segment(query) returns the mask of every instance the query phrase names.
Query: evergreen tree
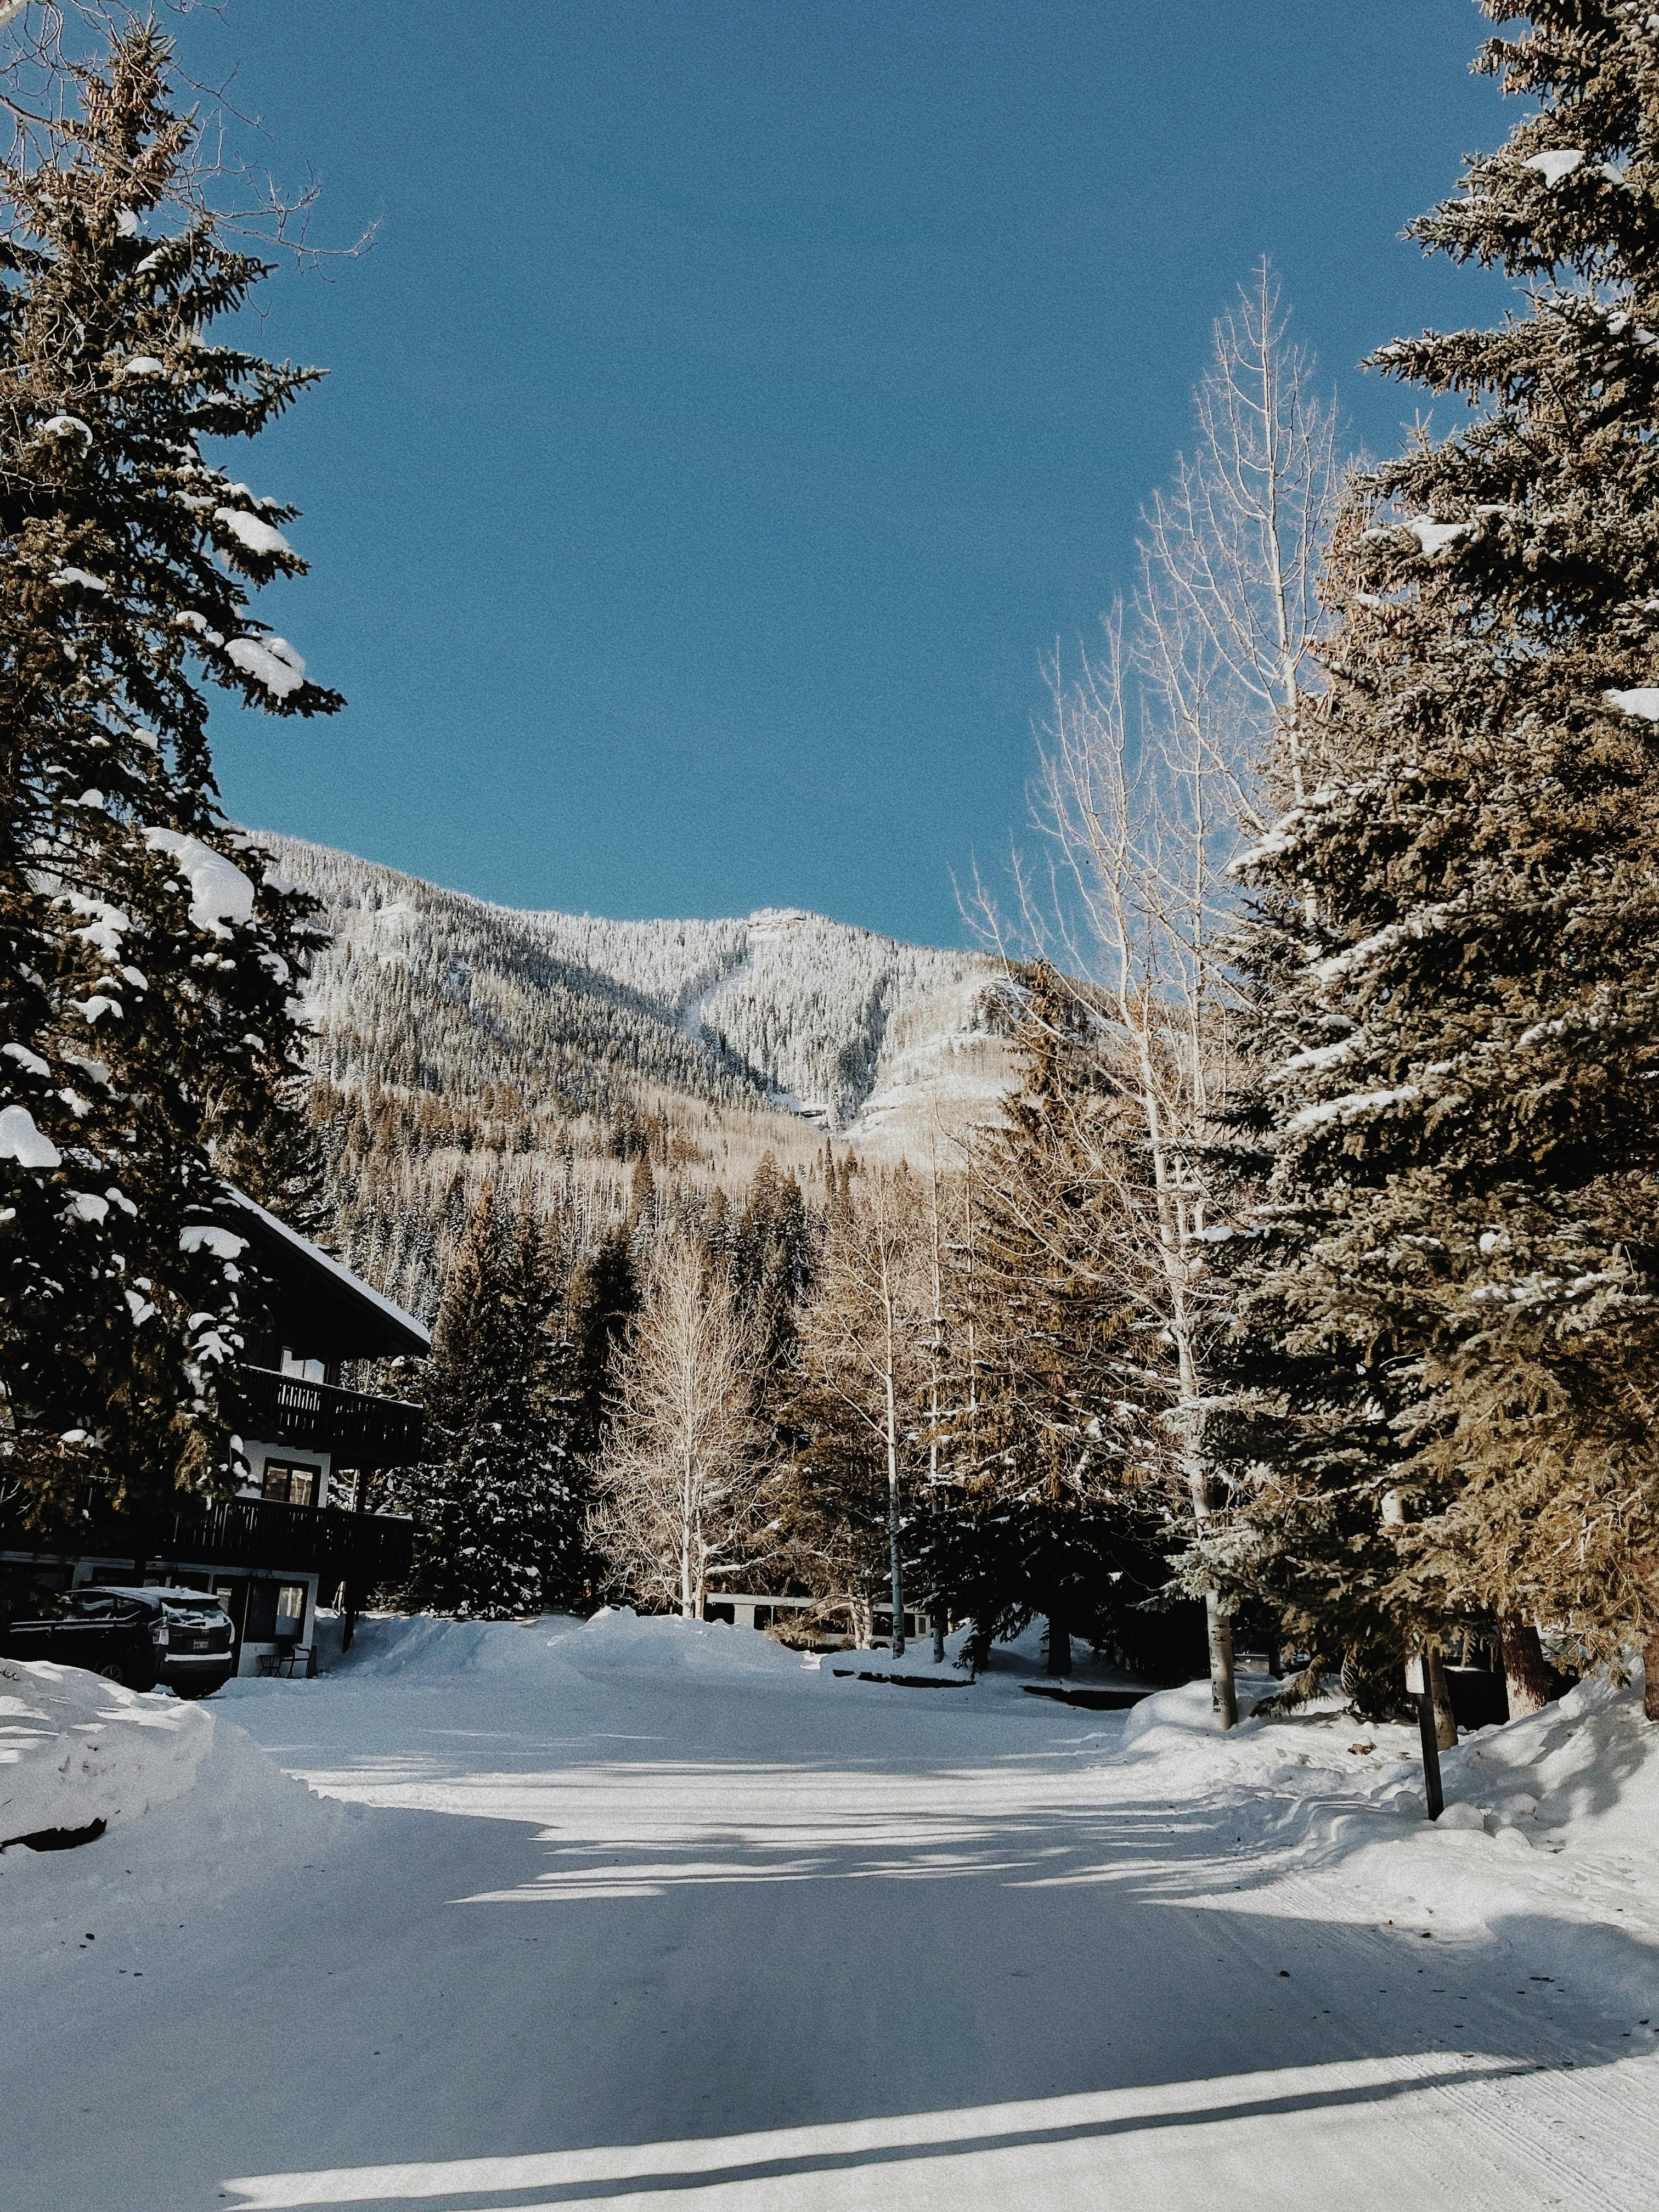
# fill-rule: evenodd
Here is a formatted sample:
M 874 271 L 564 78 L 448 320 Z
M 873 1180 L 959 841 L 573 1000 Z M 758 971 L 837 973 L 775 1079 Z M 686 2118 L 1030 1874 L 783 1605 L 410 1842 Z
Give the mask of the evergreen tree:
M 0 253 L 0 1470 L 37 1519 L 93 1487 L 117 1503 L 231 1480 L 236 1464 L 228 1374 L 257 1295 L 221 1190 L 227 1172 L 269 1196 L 307 1173 L 295 1126 L 301 1040 L 292 995 L 313 943 L 311 901 L 294 895 L 221 815 L 206 744 L 207 683 L 278 715 L 332 711 L 340 700 L 307 678 L 300 656 L 247 617 L 250 589 L 304 568 L 278 528 L 294 511 L 235 484 L 201 452 L 203 441 L 255 436 L 316 374 L 210 342 L 210 325 L 242 307 L 264 268 L 229 246 L 201 196 L 193 119 L 172 108 L 167 42 L 142 21 L 113 36 L 103 63 L 70 72 L 76 117 L 41 143 L 20 141 L 0 178 L 9 210 Z
M 591 1467 L 599 1453 L 612 1407 L 611 1382 L 616 1358 L 628 1326 L 639 1310 L 641 1291 L 631 1236 L 626 1226 L 613 1230 L 574 1269 L 568 1294 L 568 1334 L 573 1346 L 575 1407 L 571 1446 L 584 1463 Z
M 795 1311 L 810 1282 L 813 1261 L 812 1243 L 804 1197 L 793 1176 L 782 1174 L 771 1151 L 765 1152 L 754 1173 L 736 1232 L 732 1260 L 738 1294 L 752 1319 L 759 1361 L 764 1372 L 775 1376 L 790 1365 L 796 1340 Z
M 1121 1176 L 1132 1171 L 1128 1149 L 1111 1134 L 1115 1101 L 1100 1081 L 1086 1007 L 1046 963 L 1034 969 L 1016 1043 L 1023 1079 L 1004 1103 L 1002 1123 L 981 1133 L 969 1159 L 974 1226 L 971 1278 L 955 1269 L 958 1296 L 972 1310 L 950 1316 L 956 1375 L 944 1428 L 950 1504 L 937 1523 L 938 1571 L 957 1612 L 973 1615 L 981 1645 L 1018 1632 L 1035 1613 L 1048 1617 L 1050 1671 L 1066 1671 L 1072 1633 L 1134 1645 L 1157 1639 L 1134 1607 L 1164 1584 L 1169 1455 L 1148 1385 L 1134 1298 L 1122 1279 Z M 959 1371 L 969 1318 L 975 1344 L 971 1378 Z
M 572 1347 L 556 1332 L 562 1301 L 556 1260 L 542 1225 L 527 1212 L 512 1223 L 486 1198 L 458 1257 L 435 1328 L 425 1389 L 429 1458 L 402 1486 L 416 1528 L 410 1595 L 415 1603 L 474 1617 L 495 1617 L 573 1604 L 586 1587 L 582 1531 L 586 1499 L 568 1445 L 575 1405 Z
M 1659 678 L 1659 553 L 1650 525 L 1659 480 L 1652 426 L 1659 398 L 1659 31 L 1646 11 L 1577 0 L 1486 10 L 1528 19 L 1521 36 L 1490 42 L 1481 65 L 1534 103 L 1499 151 L 1469 163 L 1465 191 L 1415 227 L 1425 245 L 1526 281 L 1525 307 L 1494 331 L 1429 335 L 1384 349 L 1382 367 L 1474 404 L 1470 422 L 1357 483 L 1335 583 L 1342 616 L 1320 774 L 1252 857 L 1261 909 L 1247 954 L 1273 1061 L 1256 1114 L 1261 1248 L 1246 1268 L 1242 1329 L 1262 1328 L 1272 1355 L 1254 1382 L 1267 1427 L 1233 1562 L 1248 1580 L 1291 1573 L 1308 1617 L 1345 1641 L 1394 1625 L 1419 1637 L 1450 1612 L 1490 1607 L 1505 1620 L 1512 1671 L 1524 1691 L 1537 1619 L 1575 1626 L 1595 1649 L 1659 1622 L 1659 1472 L 1648 1396 L 1659 1327 L 1654 1083 L 1659 1077 L 1659 890 L 1653 871 Z

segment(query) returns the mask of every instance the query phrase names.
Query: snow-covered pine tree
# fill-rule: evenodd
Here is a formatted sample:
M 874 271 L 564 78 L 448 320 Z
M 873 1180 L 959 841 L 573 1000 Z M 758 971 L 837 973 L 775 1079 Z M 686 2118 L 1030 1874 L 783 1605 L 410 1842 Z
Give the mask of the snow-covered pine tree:
M 1372 501 L 1360 490 L 1339 513 L 1323 581 L 1328 601 L 1344 618 L 1326 653 L 1332 694 L 1300 723 L 1294 763 L 1278 747 L 1268 792 L 1283 810 L 1266 840 L 1240 864 L 1255 896 L 1238 928 L 1241 1063 L 1256 1073 L 1229 1109 L 1229 1142 L 1212 1153 L 1223 1214 L 1249 1231 L 1216 1244 L 1212 1262 L 1225 1283 L 1231 1323 L 1217 1348 L 1211 1446 L 1231 1472 L 1231 1508 L 1203 1529 L 1190 1566 L 1266 1620 L 1272 1633 L 1310 1652 L 1310 1682 L 1340 1668 L 1373 1710 L 1399 1704 L 1402 1652 L 1443 1610 L 1436 1593 L 1425 1622 L 1399 1587 L 1401 1564 L 1393 1507 L 1409 1449 L 1401 1426 L 1418 1379 L 1384 1316 L 1391 1286 L 1357 1261 L 1352 1235 L 1370 1187 L 1355 1092 L 1343 1087 L 1357 1030 L 1317 965 L 1332 946 L 1333 910 L 1361 896 L 1373 860 L 1364 832 L 1380 763 L 1366 750 L 1364 703 L 1396 664 L 1402 615 L 1367 605 L 1355 572 L 1355 543 L 1368 525 Z M 1329 868 L 1346 853 L 1351 879 L 1334 884 L 1303 857 L 1304 837 Z M 1352 846 L 1324 836 L 1343 797 L 1353 803 Z M 1340 1113 L 1326 1117 L 1312 1091 L 1332 1066 Z M 1351 721 L 1358 757 L 1343 750 Z
M 473 1617 L 501 1617 L 574 1602 L 585 1590 L 584 1496 L 568 1445 L 575 1405 L 571 1346 L 557 1332 L 562 1293 L 556 1259 L 541 1224 L 527 1213 L 510 1220 L 488 1195 L 475 1216 L 451 1275 L 436 1326 L 425 1386 L 429 1459 L 402 1479 L 402 1500 L 415 1521 L 415 1559 L 409 1594 L 416 1604 Z
M 1525 281 L 1525 305 L 1495 331 L 1427 335 L 1384 349 L 1381 366 L 1473 404 L 1473 420 L 1364 478 L 1333 694 L 1325 778 L 1259 847 L 1251 869 L 1279 947 L 1254 959 L 1279 1048 L 1268 1115 L 1267 1218 L 1279 1241 L 1258 1299 L 1281 1304 L 1284 1389 L 1308 1352 L 1353 1373 L 1335 1419 L 1365 1469 L 1362 1526 L 1325 1546 L 1321 1565 L 1334 1607 L 1353 1595 L 1343 1544 L 1362 1560 L 1391 1541 L 1396 1566 L 1386 1598 L 1403 1620 L 1488 1606 L 1506 1620 L 1516 1674 L 1527 1671 L 1534 1620 L 1572 1626 L 1601 1649 L 1659 1622 L 1659 1473 L 1650 1399 L 1659 1328 L 1654 1084 L 1659 1078 L 1659 21 L 1647 9 L 1579 0 L 1485 1 L 1489 15 L 1527 19 L 1521 36 L 1490 42 L 1480 64 L 1533 104 L 1499 151 L 1469 163 L 1463 191 L 1416 226 L 1424 244 Z M 1405 1507 L 1397 1534 L 1378 1538 L 1388 1491 Z
M 35 1519 L 91 1492 L 127 1504 L 228 1479 L 235 1461 L 225 1377 L 250 1304 L 220 1185 L 229 1170 L 261 1190 L 260 1157 L 289 1156 L 301 1048 L 292 992 L 311 944 L 311 902 L 290 895 L 243 846 L 220 811 L 208 754 L 206 683 L 276 714 L 327 713 L 342 702 L 307 678 L 298 654 L 248 618 L 250 589 L 304 568 L 277 527 L 294 511 L 247 491 L 203 453 L 204 441 L 255 436 L 315 375 L 209 342 L 212 323 L 240 308 L 264 269 L 228 242 L 202 194 L 195 121 L 173 107 L 168 45 L 143 21 L 113 36 L 100 62 L 70 72 L 71 119 L 59 131 L 21 140 L 0 172 L 6 207 L 0 258 L 0 1454 L 5 1485 Z
M 1137 1335 L 1145 1316 L 1122 1262 L 1137 1241 L 1123 1179 L 1140 1172 L 1131 1146 L 1111 1136 L 1114 1101 L 1087 1008 L 1046 963 L 1030 971 L 1028 997 L 1015 1041 L 1024 1078 L 1004 1103 L 1002 1122 L 981 1132 L 969 1156 L 974 1226 L 972 1387 L 949 1390 L 944 1455 L 950 1510 L 938 1522 L 941 1575 L 957 1611 L 973 1616 L 982 1644 L 1019 1631 L 1036 1614 L 1049 1619 L 1051 1671 L 1060 1672 L 1071 1633 L 1098 1640 L 1146 1625 L 1122 1616 L 1161 1584 L 1173 1462 Z M 949 1315 L 952 1371 L 962 1368 L 969 1314 Z M 958 1264 L 952 1290 L 969 1289 Z
M 574 1352 L 574 1386 L 576 1400 L 571 1443 L 582 1463 L 590 1469 L 597 1462 L 614 1408 L 613 1378 L 616 1359 L 628 1328 L 640 1308 L 641 1287 L 630 1232 L 625 1225 L 609 1231 L 573 1270 L 568 1291 L 568 1331 Z

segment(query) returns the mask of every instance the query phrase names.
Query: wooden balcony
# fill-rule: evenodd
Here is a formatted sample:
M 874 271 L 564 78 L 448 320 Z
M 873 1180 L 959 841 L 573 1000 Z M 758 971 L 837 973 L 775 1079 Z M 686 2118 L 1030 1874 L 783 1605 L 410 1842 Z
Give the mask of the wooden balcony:
M 409 1571 L 413 1524 L 405 1517 L 233 1496 L 217 1499 L 191 1499 L 141 1514 L 89 1514 L 55 1532 L 29 1531 L 0 1515 L 0 1551 L 41 1560 L 76 1556 L 129 1560 L 151 1571 L 161 1567 L 239 1568 L 271 1574 L 318 1572 L 325 1586 L 342 1580 L 361 1591 L 401 1582 Z
M 415 1404 L 310 1381 L 247 1364 L 239 1370 L 243 1432 L 247 1437 L 331 1454 L 335 1468 L 368 1470 L 414 1464 L 422 1456 L 423 1410 Z

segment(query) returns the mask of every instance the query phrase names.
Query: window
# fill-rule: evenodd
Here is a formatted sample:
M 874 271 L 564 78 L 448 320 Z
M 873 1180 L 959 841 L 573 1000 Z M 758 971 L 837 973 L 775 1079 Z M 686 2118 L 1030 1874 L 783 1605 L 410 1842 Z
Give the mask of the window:
M 104 1592 L 76 1593 L 71 1601 L 71 1610 L 76 1617 L 85 1620 L 107 1620 L 136 1618 L 142 1609 L 131 1601 L 120 1599 Z
M 289 1347 L 283 1346 L 280 1371 L 286 1376 L 320 1383 L 325 1381 L 325 1363 L 322 1359 L 305 1357 L 297 1353 Z
M 277 1637 L 299 1636 L 303 1627 L 306 1607 L 307 1589 L 305 1585 L 286 1584 L 278 1587 L 276 1612 L 276 1633 Z
M 267 1460 L 262 1480 L 263 1496 L 271 1500 L 304 1505 L 318 1502 L 321 1470 L 313 1465 Z

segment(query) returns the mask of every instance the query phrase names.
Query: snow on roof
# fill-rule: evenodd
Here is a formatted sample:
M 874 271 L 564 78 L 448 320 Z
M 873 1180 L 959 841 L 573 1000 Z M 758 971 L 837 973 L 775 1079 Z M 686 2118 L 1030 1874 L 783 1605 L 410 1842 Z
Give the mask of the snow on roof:
M 331 1279 L 356 1301 L 371 1307 L 404 1336 L 415 1340 L 401 1347 L 406 1352 L 425 1353 L 432 1348 L 429 1334 L 423 1325 L 323 1249 L 236 1188 L 226 1185 L 226 1192 L 234 1205 L 258 1220 L 283 1244 Z

